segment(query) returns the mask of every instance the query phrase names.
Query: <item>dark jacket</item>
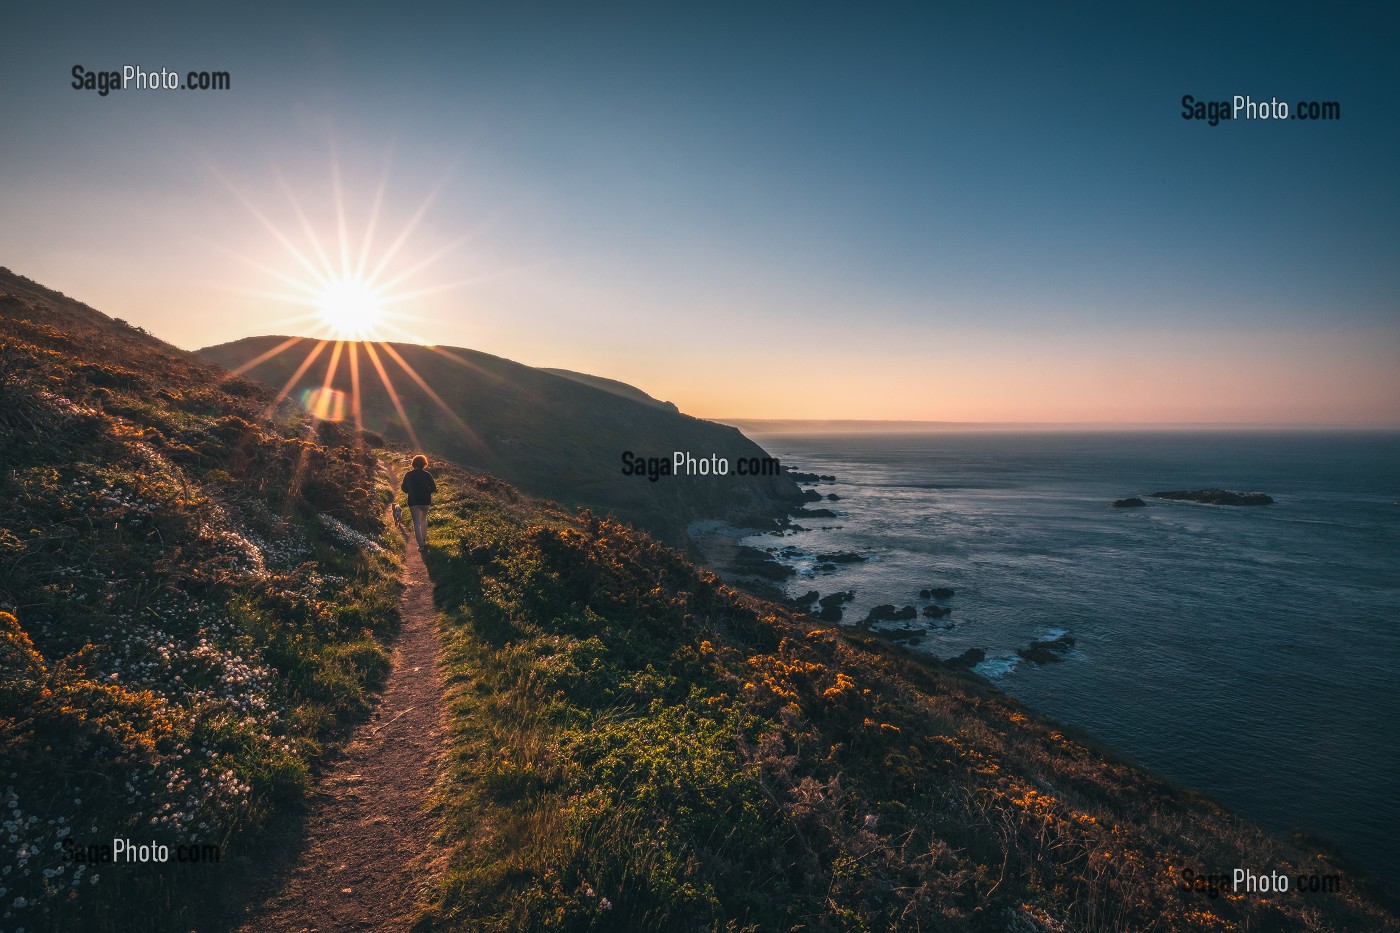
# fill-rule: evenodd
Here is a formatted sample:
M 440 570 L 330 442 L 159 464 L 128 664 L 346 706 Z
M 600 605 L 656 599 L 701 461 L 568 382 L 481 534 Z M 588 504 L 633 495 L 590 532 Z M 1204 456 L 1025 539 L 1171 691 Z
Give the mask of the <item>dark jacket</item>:
M 420 506 L 430 506 L 431 498 L 437 487 L 434 478 L 427 470 L 415 468 L 406 474 L 402 482 L 401 489 L 408 494 L 408 503 L 409 507 Z

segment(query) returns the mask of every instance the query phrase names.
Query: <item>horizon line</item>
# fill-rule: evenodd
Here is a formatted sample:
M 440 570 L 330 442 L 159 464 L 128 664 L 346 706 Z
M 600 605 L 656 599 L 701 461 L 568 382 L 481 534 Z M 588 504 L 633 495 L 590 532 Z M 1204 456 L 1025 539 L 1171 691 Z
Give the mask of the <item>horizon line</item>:
M 1165 421 L 968 421 L 901 419 L 853 419 L 706 417 L 707 420 L 759 433 L 788 433 L 820 427 L 836 433 L 864 431 L 868 432 L 913 433 L 924 431 L 988 430 L 1246 430 L 1307 431 L 1400 431 L 1400 423 L 1261 422 Z

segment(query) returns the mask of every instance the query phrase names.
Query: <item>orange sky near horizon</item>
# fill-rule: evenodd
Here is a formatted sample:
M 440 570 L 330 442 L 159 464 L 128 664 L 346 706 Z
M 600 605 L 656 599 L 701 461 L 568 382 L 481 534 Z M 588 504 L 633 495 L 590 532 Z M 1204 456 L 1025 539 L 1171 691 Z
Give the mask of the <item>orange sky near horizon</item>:
M 522 328 L 520 314 L 486 296 L 466 312 L 462 294 L 445 293 L 411 304 L 412 320 L 398 319 L 399 332 L 380 337 L 465 347 L 536 366 L 570 369 L 624 381 L 699 417 L 718 419 L 886 420 L 1068 424 L 1230 424 L 1400 427 L 1400 368 L 1394 361 L 1395 337 L 1384 329 L 1335 330 L 1324 343 L 1309 333 L 1213 333 L 1207 340 L 1193 334 L 1122 332 L 1093 335 L 998 331 L 907 319 L 873 331 L 830 310 L 826 319 L 841 321 L 837 335 L 793 328 L 801 312 L 712 315 L 693 328 L 629 327 L 631 313 L 615 305 L 565 316 L 521 312 L 535 323 Z M 14 269 L 189 350 L 260 334 L 328 335 L 307 308 L 289 308 L 189 277 L 164 282 L 158 297 L 147 280 L 115 283 L 91 268 L 76 276 L 49 276 Z M 560 324 L 568 319 L 598 322 L 595 342 Z

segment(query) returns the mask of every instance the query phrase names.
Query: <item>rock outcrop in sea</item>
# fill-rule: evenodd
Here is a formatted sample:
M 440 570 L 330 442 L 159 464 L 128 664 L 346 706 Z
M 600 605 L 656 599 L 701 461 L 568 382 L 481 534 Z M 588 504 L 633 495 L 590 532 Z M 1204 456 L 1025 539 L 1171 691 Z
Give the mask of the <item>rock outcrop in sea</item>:
M 942 660 L 942 664 L 947 667 L 963 669 L 969 669 L 983 662 L 986 658 L 986 651 L 980 648 L 971 648 L 957 656 Z
M 1063 661 L 1063 655 L 1068 652 L 1075 642 L 1072 636 L 1065 634 L 1052 639 L 1032 641 L 1028 647 L 1017 650 L 1017 654 L 1022 658 L 1037 664 L 1058 663 Z
M 836 552 L 838 553 L 819 554 L 815 557 L 817 561 L 826 563 L 843 564 L 864 562 L 868 558 L 852 552 Z
M 1211 487 L 1197 490 L 1182 490 L 1151 493 L 1152 498 L 1167 500 L 1190 501 L 1204 504 L 1238 506 L 1251 506 L 1272 504 L 1276 501 L 1270 496 L 1262 493 L 1239 493 Z
M 843 613 L 842 605 L 854 599 L 855 591 L 841 591 L 819 598 L 818 603 L 821 607 L 818 617 L 823 621 L 840 622 Z
M 781 581 L 795 574 L 793 568 L 774 559 L 766 552 L 747 546 L 740 546 L 735 551 L 732 562 L 734 572 L 742 576 L 755 576 L 768 580 Z
M 918 614 L 916 609 L 912 606 L 896 607 L 892 604 L 884 604 L 875 606 L 871 609 L 862 624 L 867 625 L 882 621 L 902 621 L 916 618 Z

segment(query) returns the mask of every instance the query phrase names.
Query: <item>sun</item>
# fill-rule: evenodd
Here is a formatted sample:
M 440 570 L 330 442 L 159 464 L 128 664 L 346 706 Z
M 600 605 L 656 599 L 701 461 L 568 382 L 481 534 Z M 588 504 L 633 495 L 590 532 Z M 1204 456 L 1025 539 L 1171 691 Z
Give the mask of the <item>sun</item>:
M 335 338 L 342 340 L 363 340 L 376 338 L 385 316 L 383 299 L 369 284 L 353 279 L 339 279 L 329 283 L 319 293 L 316 303 L 323 323 L 328 326 Z
M 290 336 L 229 372 L 225 378 L 233 378 L 298 347 L 307 351 L 265 412 L 271 418 L 285 398 L 294 396 L 315 422 L 351 420 L 359 430 L 365 426 L 360 384 L 377 376 L 414 448 L 422 447 L 390 370 L 395 368 L 414 383 L 465 436 L 476 439 L 476 434 L 404 358 L 391 339 L 430 347 L 431 351 L 464 366 L 472 363 L 427 341 L 404 326 L 417 318 L 401 310 L 403 303 L 466 286 L 473 280 L 460 280 L 409 288 L 405 286 L 424 270 L 461 248 L 468 237 L 459 237 L 417 256 L 412 237 L 446 182 L 445 178 L 425 199 L 396 236 L 380 249 L 375 239 L 388 179 L 388 166 L 370 206 L 363 234 L 353 242 L 338 165 L 333 157 L 330 174 L 334 188 L 335 240 L 325 241 L 285 180 L 277 177 L 305 240 L 277 225 L 257 204 L 225 179 L 228 189 L 284 249 L 298 269 L 287 270 L 226 249 L 231 255 L 286 288 L 280 291 L 244 287 L 250 296 L 296 306 L 304 311 L 284 319 L 287 330 L 317 330 L 316 336 Z M 396 259 L 406 250 L 412 258 L 395 266 Z M 348 382 L 340 375 L 342 365 L 348 370 Z M 311 370 L 323 364 L 323 377 Z

